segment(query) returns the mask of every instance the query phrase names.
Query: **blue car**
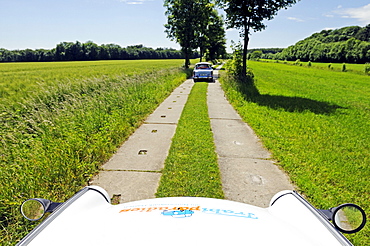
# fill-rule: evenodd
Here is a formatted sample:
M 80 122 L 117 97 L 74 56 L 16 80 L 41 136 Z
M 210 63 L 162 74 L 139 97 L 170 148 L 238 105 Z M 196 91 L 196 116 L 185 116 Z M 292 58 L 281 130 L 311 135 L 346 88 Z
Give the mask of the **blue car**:
M 196 82 L 202 80 L 213 82 L 214 78 L 213 77 L 213 71 L 212 64 L 207 62 L 202 62 L 195 64 L 195 67 L 193 71 L 193 78 L 194 82 Z

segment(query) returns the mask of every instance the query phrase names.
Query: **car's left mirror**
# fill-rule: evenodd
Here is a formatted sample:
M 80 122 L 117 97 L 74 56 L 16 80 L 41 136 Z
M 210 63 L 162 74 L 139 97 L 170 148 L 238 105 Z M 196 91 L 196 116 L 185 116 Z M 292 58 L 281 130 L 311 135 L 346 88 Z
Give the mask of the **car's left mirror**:
M 39 220 L 43 217 L 47 210 L 51 202 L 49 200 L 37 198 L 33 198 L 27 200 L 22 203 L 21 208 L 21 212 L 23 216 L 27 219 L 31 221 L 35 221 Z

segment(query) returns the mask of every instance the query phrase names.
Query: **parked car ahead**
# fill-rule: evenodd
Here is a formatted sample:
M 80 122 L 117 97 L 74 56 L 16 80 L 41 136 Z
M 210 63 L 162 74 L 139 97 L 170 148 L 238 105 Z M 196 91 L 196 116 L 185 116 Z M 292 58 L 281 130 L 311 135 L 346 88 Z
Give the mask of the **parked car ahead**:
M 199 62 L 201 63 L 196 63 L 193 72 L 193 78 L 194 82 L 201 81 L 199 80 L 213 81 L 213 71 L 212 64 L 207 62 Z

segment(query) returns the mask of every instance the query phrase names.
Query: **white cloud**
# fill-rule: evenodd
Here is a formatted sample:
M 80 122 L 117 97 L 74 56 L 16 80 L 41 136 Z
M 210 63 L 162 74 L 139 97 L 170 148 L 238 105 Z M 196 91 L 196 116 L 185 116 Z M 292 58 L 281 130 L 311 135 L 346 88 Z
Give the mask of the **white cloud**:
M 140 5 L 146 3 L 144 2 L 153 1 L 151 0 L 118 0 L 121 2 L 132 5 Z
M 334 30 L 339 28 L 326 27 L 328 28 L 324 28 L 323 30 L 328 30 L 326 31 L 330 30 Z
M 136 2 L 131 2 L 127 1 L 126 3 L 132 5 L 136 5 L 143 4 L 143 2 L 142 1 Z
M 365 24 L 369 24 L 370 22 L 370 4 L 369 4 L 362 7 L 356 8 L 341 9 L 341 10 L 337 12 L 342 15 L 342 18 L 350 18 L 357 19 L 361 22 Z
M 287 17 L 288 20 L 292 20 L 298 22 L 304 22 L 304 20 L 294 17 Z

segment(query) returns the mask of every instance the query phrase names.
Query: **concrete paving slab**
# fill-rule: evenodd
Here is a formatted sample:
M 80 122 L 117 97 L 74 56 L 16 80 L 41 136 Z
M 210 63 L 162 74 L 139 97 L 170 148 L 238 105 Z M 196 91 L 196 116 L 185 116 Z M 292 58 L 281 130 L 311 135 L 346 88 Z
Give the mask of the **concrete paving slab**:
M 211 119 L 211 124 L 212 130 L 214 134 L 214 139 L 218 155 L 222 157 L 257 158 L 267 159 L 271 157 L 270 153 L 263 147 L 258 138 L 253 131 L 247 124 L 240 120 L 216 119 Z
M 169 103 L 161 104 L 161 106 L 156 109 L 145 121 L 146 124 L 177 124 L 180 117 L 183 109 L 186 102 L 186 100 L 184 100 L 184 104 L 179 103 L 175 104 L 176 103 Z
M 188 97 L 194 83 L 190 80 L 186 80 L 181 86 L 174 90 L 171 94 L 145 121 L 145 123 L 158 124 L 177 124 L 180 117 L 185 104 L 186 104 Z
M 136 170 L 159 171 L 163 168 L 165 158 L 166 158 L 176 129 L 176 125 L 166 124 L 144 124 L 136 130 L 134 134 L 130 136 L 128 140 L 119 148 L 117 152 L 107 163 L 101 167 L 105 170 Z
M 241 120 L 241 118 L 227 101 L 218 81 L 208 84 L 208 95 L 207 100 L 211 125 L 215 143 L 222 180 L 223 189 L 226 199 L 250 204 L 262 207 L 267 207 L 272 197 L 279 191 L 288 189 L 293 190 L 294 188 L 286 174 L 275 165 L 271 159 L 271 154 L 263 146 L 251 127 Z
M 223 104 L 231 106 L 230 110 L 233 111 L 235 111 L 233 107 L 230 105 L 225 96 L 225 94 L 221 87 L 222 86 L 218 86 L 214 85 L 213 86 L 209 86 L 207 94 L 213 95 L 212 96 L 208 98 L 208 103 L 213 104 L 211 103 Z M 218 81 L 213 82 L 216 84 L 217 82 Z M 217 72 L 219 71 L 215 71 L 215 73 Z
M 242 120 L 240 116 L 230 104 L 227 100 L 223 91 L 217 80 L 214 84 L 210 84 L 208 88 L 207 97 L 208 108 L 209 116 L 212 119 L 233 119 Z M 219 71 L 215 71 L 215 73 L 217 72 Z
M 103 187 L 108 193 L 112 199 L 113 195 L 120 196 L 120 203 L 140 200 L 145 199 L 155 198 L 155 193 L 158 186 L 161 174 L 152 172 L 134 172 L 112 171 L 101 171 L 95 178 L 91 184 Z
M 187 80 L 181 85 L 172 92 L 172 94 L 185 94 L 189 95 L 191 91 L 193 85 L 193 81 L 190 79 Z
M 289 190 L 293 189 L 288 176 L 283 172 L 270 160 L 266 160 L 247 158 L 236 158 L 220 157 L 218 161 L 222 177 L 223 188 L 226 199 L 250 204 L 262 207 L 268 207 L 270 199 L 278 192 L 284 190 Z

